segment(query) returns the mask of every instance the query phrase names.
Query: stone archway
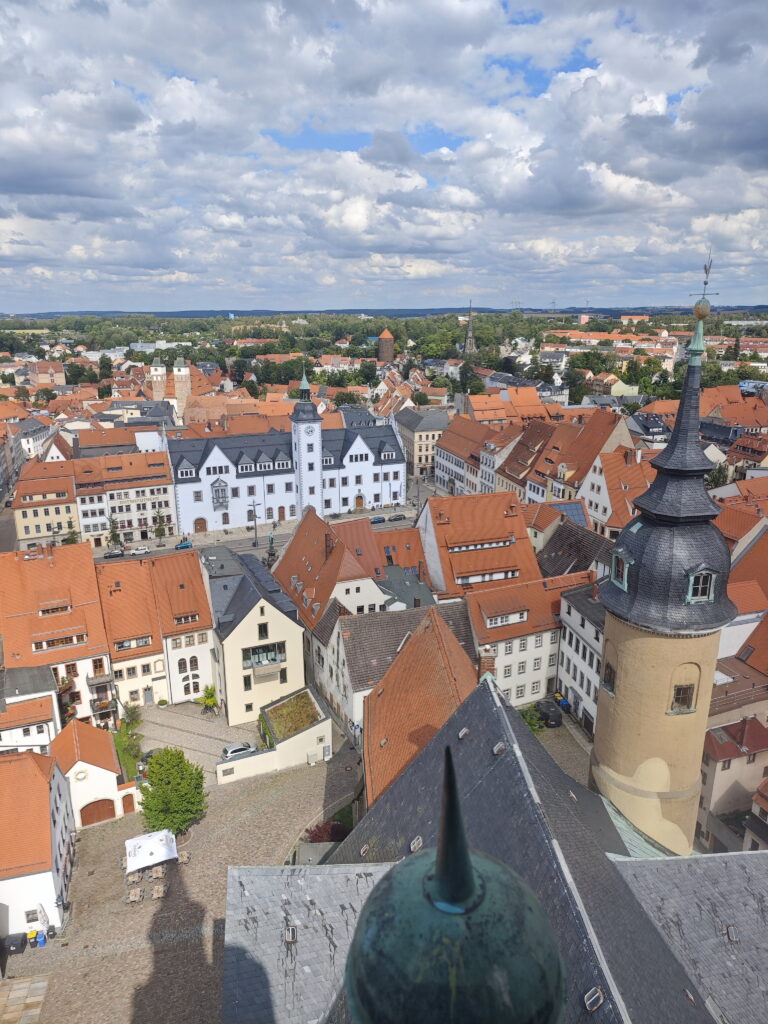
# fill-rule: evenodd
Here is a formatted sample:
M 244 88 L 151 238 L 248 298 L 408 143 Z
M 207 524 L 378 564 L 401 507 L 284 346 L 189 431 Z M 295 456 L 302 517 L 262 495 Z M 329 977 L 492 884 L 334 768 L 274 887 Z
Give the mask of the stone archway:
M 200 533 L 207 532 L 208 528 L 206 519 L 202 517 L 197 517 L 194 522 L 194 533 Z

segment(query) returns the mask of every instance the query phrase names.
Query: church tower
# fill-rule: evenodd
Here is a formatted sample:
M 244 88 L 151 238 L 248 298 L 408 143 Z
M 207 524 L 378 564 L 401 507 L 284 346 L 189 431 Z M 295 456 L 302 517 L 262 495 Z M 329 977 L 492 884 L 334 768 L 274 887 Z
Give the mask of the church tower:
M 700 767 L 721 630 L 737 612 L 727 595 L 730 555 L 727 543 L 713 522 L 720 510 L 707 494 L 704 477 L 713 466 L 704 454 L 699 440 L 701 360 L 704 349 L 703 321 L 711 307 L 704 296 L 694 307 L 696 326 L 688 351 L 688 366 L 674 429 L 668 446 L 651 462 L 658 474 L 647 491 L 633 502 L 640 514 L 620 532 L 613 551 L 610 577 L 600 587 L 600 598 L 606 610 L 604 652 L 596 729 L 590 769 L 591 783 L 641 831 L 676 854 L 687 855 L 692 847 L 700 788 Z
M 465 357 L 471 354 L 476 354 L 477 350 L 474 334 L 474 328 L 472 306 L 471 300 L 470 299 L 469 311 L 464 350 L 464 355 Z
M 322 422 L 316 406 L 312 403 L 309 384 L 304 371 L 300 387 L 300 397 L 295 406 L 290 418 L 292 423 L 292 448 L 296 493 L 297 517 L 301 518 L 308 505 L 312 505 L 322 515 Z

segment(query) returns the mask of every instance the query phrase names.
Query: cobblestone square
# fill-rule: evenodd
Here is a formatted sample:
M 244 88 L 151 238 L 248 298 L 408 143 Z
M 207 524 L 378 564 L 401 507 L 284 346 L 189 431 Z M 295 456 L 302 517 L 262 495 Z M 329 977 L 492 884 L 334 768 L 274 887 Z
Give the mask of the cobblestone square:
M 179 842 L 192 855 L 188 865 L 169 864 L 167 898 L 128 906 L 121 901 L 127 890 L 120 862 L 125 840 L 143 831 L 140 814 L 86 829 L 81 833 L 70 895 L 74 911 L 64 935 L 42 949 L 30 950 L 8 961 L 10 979 L 48 976 L 48 987 L 38 1024 L 218 1024 L 220 1013 L 220 968 L 223 938 L 228 865 L 283 864 L 305 826 L 323 819 L 324 809 L 353 798 L 359 777 L 359 754 L 346 745 L 331 761 L 215 788 L 209 793 L 209 810 L 204 820 Z

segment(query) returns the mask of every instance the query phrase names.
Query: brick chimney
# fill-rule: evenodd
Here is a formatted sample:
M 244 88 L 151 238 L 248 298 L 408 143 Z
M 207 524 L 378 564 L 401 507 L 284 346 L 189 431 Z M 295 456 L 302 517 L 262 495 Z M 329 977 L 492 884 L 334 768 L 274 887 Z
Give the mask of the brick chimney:
M 481 649 L 478 664 L 478 681 L 482 678 L 485 673 L 490 673 L 495 678 L 495 656 L 490 651 L 490 645 L 485 645 Z

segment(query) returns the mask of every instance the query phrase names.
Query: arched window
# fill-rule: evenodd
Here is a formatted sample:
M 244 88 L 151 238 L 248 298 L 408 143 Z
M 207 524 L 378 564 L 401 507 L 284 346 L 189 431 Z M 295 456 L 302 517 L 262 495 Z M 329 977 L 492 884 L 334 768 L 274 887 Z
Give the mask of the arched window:
M 191 656 L 189 661 L 189 665 L 190 671 L 198 671 L 198 656 Z
M 188 672 L 187 663 L 187 658 L 180 658 L 178 662 L 178 672 L 181 674 Z
M 627 584 L 628 572 L 630 561 L 621 555 L 614 551 L 611 556 L 612 560 L 611 577 L 612 581 L 623 590 L 627 590 Z

